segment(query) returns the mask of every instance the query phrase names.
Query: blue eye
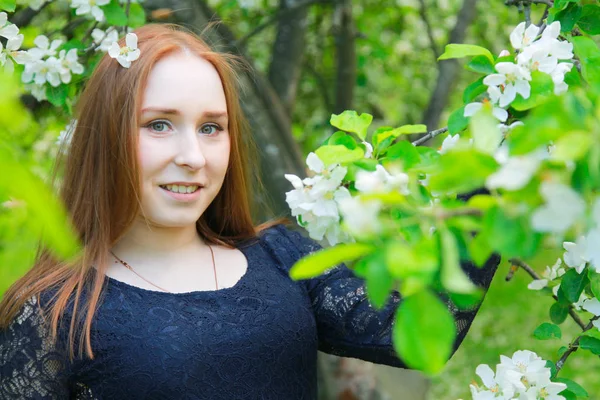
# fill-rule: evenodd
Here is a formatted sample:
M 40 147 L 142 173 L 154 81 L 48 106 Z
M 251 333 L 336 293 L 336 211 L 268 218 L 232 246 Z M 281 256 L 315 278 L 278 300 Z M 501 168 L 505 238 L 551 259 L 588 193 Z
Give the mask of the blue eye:
M 164 121 L 154 121 L 149 124 L 148 123 L 148 127 L 152 127 L 152 131 L 153 130 L 157 132 L 165 132 L 165 130 L 157 129 L 154 128 L 157 126 L 168 126 L 168 124 Z
M 201 132 L 210 135 L 216 132 L 207 131 L 206 128 L 213 128 L 217 131 L 221 131 L 223 130 L 219 125 L 213 124 L 206 124 L 201 128 Z

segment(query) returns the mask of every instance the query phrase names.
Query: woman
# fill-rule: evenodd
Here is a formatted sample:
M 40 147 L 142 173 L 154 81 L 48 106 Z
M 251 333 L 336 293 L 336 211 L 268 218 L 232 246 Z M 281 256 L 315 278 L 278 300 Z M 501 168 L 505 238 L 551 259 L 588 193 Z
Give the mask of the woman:
M 249 191 L 252 165 L 247 158 L 248 131 L 240 108 L 234 69 L 238 61 L 227 55 L 213 52 L 203 41 L 170 25 L 148 25 L 136 31 L 141 56 L 127 68 L 107 55 L 100 62 L 77 103 L 77 123 L 65 166 L 61 195 L 84 245 L 83 257 L 71 264 L 61 263 L 42 249 L 33 268 L 8 290 L 0 306 L 0 398 L 87 399 L 316 399 L 316 350 L 400 367 L 405 366 L 394 352 L 391 342 L 392 319 L 400 297 L 396 292 L 382 311 L 373 310 L 366 297 L 364 283 L 343 265 L 318 278 L 297 282 L 290 279 L 287 272 L 297 259 L 319 248 L 318 244 L 276 222 L 255 227 L 252 222 Z M 465 264 L 466 271 L 477 284 L 488 287 L 498 262 L 493 258 L 483 270 Z M 455 313 L 459 332 L 456 347 L 462 341 L 475 312 Z

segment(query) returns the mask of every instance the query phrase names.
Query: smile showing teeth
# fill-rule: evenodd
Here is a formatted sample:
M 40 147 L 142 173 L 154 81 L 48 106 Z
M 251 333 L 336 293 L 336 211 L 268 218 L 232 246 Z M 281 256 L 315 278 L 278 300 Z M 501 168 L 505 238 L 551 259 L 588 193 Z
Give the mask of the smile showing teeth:
M 192 193 L 198 190 L 200 186 L 194 185 L 190 186 L 178 185 L 160 185 L 160 187 L 166 190 L 176 193 L 180 193 L 184 194 L 188 193 Z

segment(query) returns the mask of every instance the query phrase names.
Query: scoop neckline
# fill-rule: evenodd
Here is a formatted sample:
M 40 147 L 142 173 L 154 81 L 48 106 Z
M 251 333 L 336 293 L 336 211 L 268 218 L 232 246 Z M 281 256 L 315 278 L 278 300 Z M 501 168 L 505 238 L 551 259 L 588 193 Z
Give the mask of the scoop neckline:
M 204 295 L 215 294 L 238 290 L 243 282 L 248 279 L 252 268 L 253 268 L 249 255 L 250 248 L 254 246 L 254 244 L 249 244 L 243 245 L 247 242 L 237 243 L 234 247 L 241 251 L 245 258 L 246 258 L 247 266 L 245 273 L 240 278 L 233 286 L 219 289 L 209 290 L 204 290 L 185 292 L 178 292 L 172 293 L 149 289 L 143 288 L 138 286 L 132 285 L 109 276 L 105 274 L 105 282 L 113 285 L 147 294 L 151 294 L 175 297 L 182 297 L 198 295 Z

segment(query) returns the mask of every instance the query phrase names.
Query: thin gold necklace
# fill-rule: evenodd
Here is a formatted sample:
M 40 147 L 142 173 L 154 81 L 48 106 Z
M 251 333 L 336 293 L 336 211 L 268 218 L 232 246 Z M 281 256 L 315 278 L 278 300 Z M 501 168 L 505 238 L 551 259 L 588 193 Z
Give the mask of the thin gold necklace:
M 160 286 L 156 285 L 140 275 L 126 262 L 121 259 L 117 256 L 111 251 L 110 252 L 117 261 L 115 261 L 115 263 L 119 262 L 120 263 L 127 268 L 132 272 L 145 281 L 150 284 L 163 291 L 169 293 L 173 293 L 169 291 L 160 287 Z M 218 284 L 216 272 L 216 267 L 213 249 L 210 245 L 208 245 L 209 249 L 210 249 L 212 258 L 216 289 L 218 290 Z

